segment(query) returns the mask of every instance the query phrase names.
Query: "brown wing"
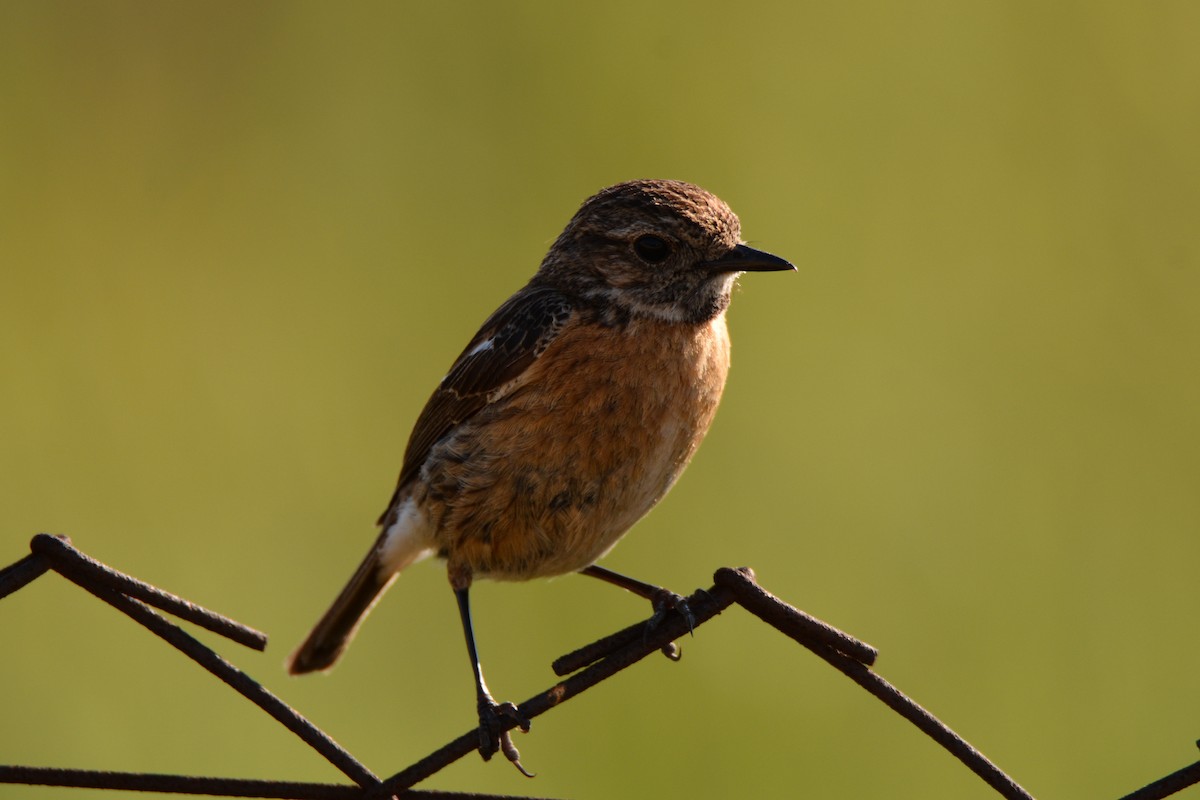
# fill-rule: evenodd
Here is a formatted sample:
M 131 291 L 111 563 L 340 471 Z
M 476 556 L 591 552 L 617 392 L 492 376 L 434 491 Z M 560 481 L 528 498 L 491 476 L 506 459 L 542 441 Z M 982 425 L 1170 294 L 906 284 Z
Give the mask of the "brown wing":
M 460 355 L 427 403 L 417 420 L 407 446 L 396 492 L 377 524 L 384 525 L 402 489 L 419 474 L 420 469 L 435 444 L 486 406 L 492 393 L 520 376 L 544 351 L 576 312 L 568 299 L 555 290 L 543 287 L 527 287 L 512 297 L 493 313 Z

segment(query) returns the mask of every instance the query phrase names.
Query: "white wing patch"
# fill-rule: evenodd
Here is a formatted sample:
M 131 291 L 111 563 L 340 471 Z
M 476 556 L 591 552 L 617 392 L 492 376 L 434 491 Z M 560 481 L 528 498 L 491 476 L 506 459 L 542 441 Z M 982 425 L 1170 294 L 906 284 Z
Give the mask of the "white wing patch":
M 491 337 L 480 342 L 460 357 L 459 362 L 456 362 L 455 366 L 464 359 L 492 350 L 495 346 L 495 337 Z M 439 382 L 439 385 L 444 384 L 450 373 L 446 373 Z
M 470 357 L 494 348 L 495 338 L 491 337 L 482 341 L 465 354 L 466 357 Z

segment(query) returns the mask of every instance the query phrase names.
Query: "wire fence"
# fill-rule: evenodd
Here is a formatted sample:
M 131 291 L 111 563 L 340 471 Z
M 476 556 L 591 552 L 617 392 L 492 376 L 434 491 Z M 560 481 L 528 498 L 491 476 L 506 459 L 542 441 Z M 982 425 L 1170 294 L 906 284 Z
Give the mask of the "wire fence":
M 274 719 L 342 772 L 352 784 L 336 784 L 0 765 L 0 783 L 236 797 L 277 798 L 296 800 L 381 800 L 388 797 L 469 800 L 538 800 L 530 797 L 420 790 L 412 787 L 477 749 L 479 738 L 474 728 L 387 778 L 380 778 L 328 735 L 256 681 L 162 615 L 162 611 L 255 650 L 265 650 L 267 635 L 107 566 L 77 549 L 67 537 L 38 534 L 30 542 L 31 553 L 0 571 L 0 598 L 7 596 L 52 570 L 128 616 L 192 659 Z M 686 598 L 692 620 L 675 613 L 651 628 L 644 620 L 558 658 L 551 667 L 563 680 L 518 705 L 519 717 L 534 719 L 656 652 L 674 653 L 673 642 L 736 604 L 817 655 L 918 728 L 1008 800 L 1032 800 L 1032 796 L 990 760 L 918 704 L 871 669 L 878 654 L 874 648 L 784 602 L 758 584 L 751 569 L 718 568 L 713 585 Z M 1119 800 L 1159 800 L 1200 782 L 1199 760 L 1124 797 Z M 515 718 L 507 723 L 509 730 L 517 725 Z

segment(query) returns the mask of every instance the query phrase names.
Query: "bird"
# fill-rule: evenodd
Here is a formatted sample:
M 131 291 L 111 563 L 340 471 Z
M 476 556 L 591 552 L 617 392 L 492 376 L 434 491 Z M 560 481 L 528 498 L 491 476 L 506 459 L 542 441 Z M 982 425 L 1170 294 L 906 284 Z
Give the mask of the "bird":
M 507 717 L 530 729 L 512 703 L 496 703 L 484 680 L 471 620 L 469 591 L 474 579 L 522 581 L 577 572 L 613 583 L 653 601 L 656 619 L 674 608 L 687 615 L 683 599 L 663 588 L 616 573 L 596 564 L 620 538 L 665 496 L 689 462 L 713 421 L 730 366 L 730 345 L 725 316 L 737 278 L 741 273 L 796 270 L 789 261 L 743 243 L 738 216 L 714 194 L 683 181 L 650 179 L 613 184 L 587 199 L 566 225 L 527 284 L 497 308 L 461 352 L 420 413 L 409 438 L 395 491 L 378 521 L 379 535 L 345 587 L 286 663 L 291 675 L 328 670 L 338 661 L 371 608 L 404 569 L 432 555 L 444 559 L 457 604 L 474 676 L 481 754 L 487 760 L 502 746 L 508 759 L 527 774 L 503 723 Z

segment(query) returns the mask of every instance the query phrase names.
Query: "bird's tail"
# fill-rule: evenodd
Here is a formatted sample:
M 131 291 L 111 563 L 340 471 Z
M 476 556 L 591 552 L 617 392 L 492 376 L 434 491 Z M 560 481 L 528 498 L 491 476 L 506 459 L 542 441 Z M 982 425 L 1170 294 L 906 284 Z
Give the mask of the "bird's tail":
M 342 655 L 370 610 L 403 568 L 430 553 L 410 530 L 398 530 L 401 525 L 393 525 L 384 531 L 349 581 L 303 642 L 287 659 L 286 668 L 290 674 L 297 675 L 331 669 Z

